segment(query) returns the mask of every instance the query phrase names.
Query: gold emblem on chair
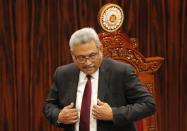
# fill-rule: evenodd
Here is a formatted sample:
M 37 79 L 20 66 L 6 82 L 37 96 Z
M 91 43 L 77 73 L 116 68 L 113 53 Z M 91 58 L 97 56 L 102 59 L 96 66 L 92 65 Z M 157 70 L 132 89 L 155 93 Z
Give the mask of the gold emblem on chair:
M 122 11 L 121 7 L 115 4 L 112 4 L 111 3 L 104 5 L 100 10 L 98 15 L 98 19 L 99 23 L 104 30 L 108 32 L 114 32 L 120 28 L 123 22 L 124 18 L 123 9 Z

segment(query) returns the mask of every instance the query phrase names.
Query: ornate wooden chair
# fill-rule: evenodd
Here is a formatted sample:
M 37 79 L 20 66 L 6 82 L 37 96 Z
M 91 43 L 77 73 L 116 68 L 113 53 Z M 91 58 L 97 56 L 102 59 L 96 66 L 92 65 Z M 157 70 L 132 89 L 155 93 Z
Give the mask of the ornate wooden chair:
M 130 64 L 134 67 L 136 72 L 138 76 L 142 82 L 147 87 L 148 91 L 152 94 L 156 101 L 156 91 L 155 93 L 156 84 L 155 79 L 156 81 L 155 73 L 160 67 L 161 66 L 164 59 L 160 57 L 156 57 L 146 58 L 137 50 L 138 44 L 135 39 L 131 38 L 128 37 L 125 33 L 118 31 L 112 33 L 106 32 L 102 32 L 98 34 L 102 44 L 103 44 L 103 51 L 104 55 L 116 60 Z M 149 117 L 139 121 L 136 124 L 138 131 L 158 131 L 158 119 L 157 117 L 158 113 L 156 112 L 155 114 Z

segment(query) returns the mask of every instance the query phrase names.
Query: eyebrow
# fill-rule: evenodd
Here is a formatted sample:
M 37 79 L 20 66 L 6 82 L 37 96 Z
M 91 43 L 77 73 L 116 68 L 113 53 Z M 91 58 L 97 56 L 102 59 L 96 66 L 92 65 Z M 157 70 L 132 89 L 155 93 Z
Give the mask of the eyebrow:
M 79 56 L 89 56 L 90 55 L 99 53 L 99 51 L 97 52 L 91 52 L 90 54 L 86 55 L 80 55 L 82 54 L 78 55 L 74 54 L 74 55 Z
M 76 55 L 79 56 L 85 56 L 83 57 L 89 56 L 94 54 L 98 54 L 94 52 L 95 53 L 91 53 L 88 55 Z

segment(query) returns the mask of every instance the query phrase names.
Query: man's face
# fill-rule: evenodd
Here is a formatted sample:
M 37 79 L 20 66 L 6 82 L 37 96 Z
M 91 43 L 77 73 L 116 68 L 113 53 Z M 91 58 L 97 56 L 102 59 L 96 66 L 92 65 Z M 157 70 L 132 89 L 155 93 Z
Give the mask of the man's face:
M 86 74 L 92 74 L 100 67 L 102 60 L 102 55 L 103 57 L 101 50 L 98 48 L 97 47 L 95 42 L 93 41 L 83 44 L 76 44 L 74 47 L 74 51 L 71 52 L 72 56 L 74 62 L 80 70 Z

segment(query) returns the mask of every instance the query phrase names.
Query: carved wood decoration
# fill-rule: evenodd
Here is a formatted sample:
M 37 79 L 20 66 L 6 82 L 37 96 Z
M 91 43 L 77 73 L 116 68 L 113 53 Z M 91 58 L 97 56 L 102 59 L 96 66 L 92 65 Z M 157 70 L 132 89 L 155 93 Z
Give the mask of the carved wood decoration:
M 138 51 L 135 49 L 138 47 L 138 43 L 137 43 L 135 38 L 133 38 L 129 39 L 127 35 L 128 34 L 122 33 L 119 30 L 118 32 L 110 33 L 104 32 L 99 34 L 99 36 L 103 45 L 103 51 L 104 55 L 109 57 L 114 58 L 121 61 L 125 61 L 128 63 L 132 64 L 135 68 L 137 72 L 154 72 L 158 70 L 162 64 L 163 58 L 159 57 L 156 57 L 146 58 Z
M 116 60 L 127 63 L 131 64 L 135 69 L 136 72 L 138 76 L 142 82 L 147 88 L 148 90 L 153 96 L 156 100 L 155 83 L 155 73 L 160 67 L 161 66 L 164 59 L 160 57 L 156 57 L 146 58 L 137 50 L 138 46 L 138 43 L 137 43 L 135 38 L 129 38 L 127 34 L 126 34 L 122 32 L 118 31 L 116 32 L 110 33 L 106 32 L 102 32 L 98 34 L 100 39 L 103 46 L 103 53 L 104 55 Z M 158 113 L 155 113 L 155 114 L 147 118 L 143 119 L 142 123 L 143 125 L 143 131 L 158 131 L 158 127 L 157 118 Z

